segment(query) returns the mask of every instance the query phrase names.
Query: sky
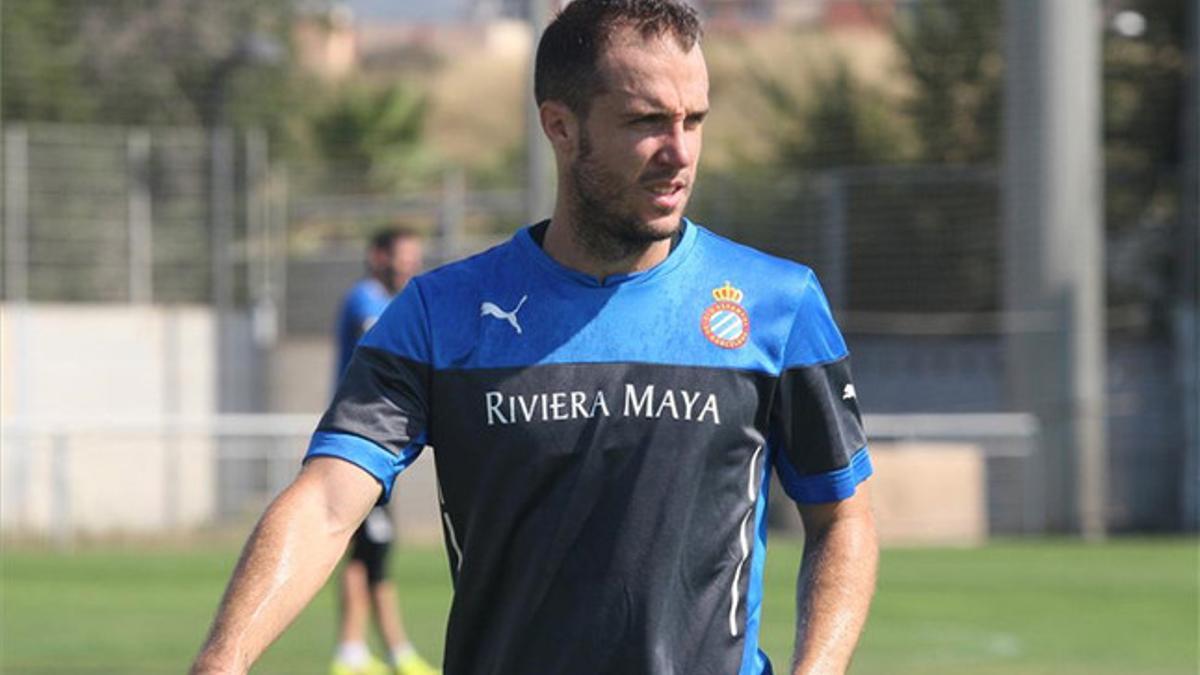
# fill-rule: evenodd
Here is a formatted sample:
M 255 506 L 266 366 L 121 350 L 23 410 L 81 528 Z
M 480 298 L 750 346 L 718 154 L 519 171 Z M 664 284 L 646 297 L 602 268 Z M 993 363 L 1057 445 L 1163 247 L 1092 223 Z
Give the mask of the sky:
M 345 0 L 354 12 L 356 17 L 363 20 L 380 19 L 424 21 L 448 20 L 460 15 L 465 4 L 464 0 Z

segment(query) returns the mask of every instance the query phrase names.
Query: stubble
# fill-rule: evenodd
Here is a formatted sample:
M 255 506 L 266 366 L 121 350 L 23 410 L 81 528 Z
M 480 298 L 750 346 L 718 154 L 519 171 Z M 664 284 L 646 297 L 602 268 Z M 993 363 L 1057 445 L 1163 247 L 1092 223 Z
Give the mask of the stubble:
M 655 229 L 622 204 L 623 192 L 628 188 L 594 161 L 591 139 L 585 130 L 581 130 L 578 158 L 570 169 L 569 175 L 572 185 L 571 209 L 574 225 L 573 237 L 593 258 L 607 262 L 619 262 L 635 257 L 657 242 L 671 238 L 678 233 L 681 223 L 666 231 Z

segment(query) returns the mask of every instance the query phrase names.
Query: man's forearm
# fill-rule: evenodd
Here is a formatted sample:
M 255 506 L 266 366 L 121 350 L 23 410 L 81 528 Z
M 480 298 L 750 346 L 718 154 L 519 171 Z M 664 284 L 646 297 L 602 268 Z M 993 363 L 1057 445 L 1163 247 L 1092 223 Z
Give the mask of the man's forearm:
M 878 558 L 878 549 L 872 516 L 868 511 L 835 520 L 822 530 L 807 534 L 797 591 L 797 628 L 793 675 L 814 675 L 818 673 L 842 673 L 846 671 L 865 622 L 874 591 Z
M 323 584 L 338 561 L 356 522 L 353 517 L 331 518 L 320 481 L 302 476 L 270 505 L 248 540 L 220 606 L 209 635 L 192 669 L 194 675 L 245 673 L 253 662 L 296 616 Z

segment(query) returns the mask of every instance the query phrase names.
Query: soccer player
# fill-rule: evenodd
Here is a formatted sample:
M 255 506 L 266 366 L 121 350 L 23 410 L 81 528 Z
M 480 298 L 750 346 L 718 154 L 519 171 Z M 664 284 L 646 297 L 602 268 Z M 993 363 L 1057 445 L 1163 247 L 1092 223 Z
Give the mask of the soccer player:
M 375 503 L 389 499 L 394 478 L 428 442 L 435 450 L 445 539 L 455 591 L 447 629 L 443 669 L 450 675 L 759 675 L 773 670 L 758 646 L 769 477 L 774 470 L 802 513 L 807 539 L 797 585 L 796 649 L 790 673 L 836 673 L 847 669 L 873 594 L 878 549 L 864 480 L 872 473 L 843 341 L 812 271 L 723 239 L 683 216 L 695 179 L 709 95 L 697 15 L 681 0 L 574 0 L 547 27 L 537 51 L 535 81 L 541 124 L 555 151 L 560 181 L 552 219 L 527 227 L 496 248 L 413 279 L 365 337 L 311 443 L 300 476 L 269 508 L 250 538 L 193 672 L 241 674 L 315 593 L 349 534 Z
M 338 647 L 330 671 L 331 675 L 432 675 L 437 672 L 416 652 L 407 637 L 399 610 L 394 586 L 388 577 L 387 562 L 394 536 L 394 527 L 389 509 L 376 505 L 352 537 L 349 556 L 341 572 L 341 609 Z M 336 332 L 338 353 L 337 366 L 338 379 L 346 371 L 358 342 L 380 316 L 390 301 L 420 270 L 422 262 L 422 244 L 417 232 L 402 228 L 386 228 L 372 237 L 367 253 L 367 275 L 356 283 L 344 296 L 337 319 Z M 390 651 L 390 668 L 370 655 L 367 640 L 367 630 L 372 608 L 380 634 Z

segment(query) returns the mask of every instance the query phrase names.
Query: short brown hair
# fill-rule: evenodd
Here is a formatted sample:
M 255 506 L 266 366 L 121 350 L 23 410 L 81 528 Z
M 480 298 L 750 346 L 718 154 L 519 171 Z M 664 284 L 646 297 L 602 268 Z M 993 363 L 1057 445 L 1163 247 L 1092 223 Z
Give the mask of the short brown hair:
M 397 241 L 412 238 L 417 238 L 421 235 L 414 229 L 402 226 L 393 226 L 380 229 L 375 232 L 370 239 L 369 244 L 369 250 L 389 251 Z
M 686 52 L 700 40 L 702 29 L 696 10 L 681 0 L 575 0 L 562 10 L 548 26 L 540 39 L 535 60 L 534 93 L 538 105 L 547 100 L 560 100 L 577 114 L 586 115 L 592 98 L 603 86 L 597 70 L 597 63 L 604 49 L 618 30 L 627 28 L 636 31 L 644 38 L 671 35 Z

